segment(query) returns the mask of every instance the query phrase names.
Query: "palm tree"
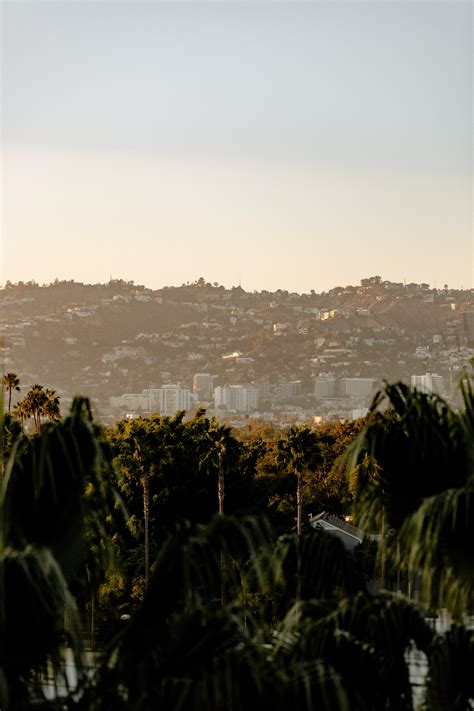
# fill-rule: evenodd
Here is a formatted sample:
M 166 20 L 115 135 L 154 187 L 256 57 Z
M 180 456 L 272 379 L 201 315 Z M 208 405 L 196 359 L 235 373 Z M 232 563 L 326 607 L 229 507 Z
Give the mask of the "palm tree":
M 114 514 L 115 493 L 111 484 L 110 463 L 107 451 L 90 419 L 90 409 L 87 401 L 76 397 L 70 415 L 61 422 L 48 424 L 33 438 L 22 437 L 16 442 L 5 469 L 5 475 L 0 484 L 0 635 L 2 651 L 0 658 L 0 705 L 2 709 L 30 709 L 43 699 L 44 674 L 53 672 L 56 683 L 67 684 L 63 651 L 65 644 L 72 647 L 79 678 L 83 674 L 75 605 L 70 586 L 74 582 L 80 587 L 86 583 L 84 563 L 88 554 L 87 546 L 100 551 L 107 549 L 106 519 Z M 96 555 L 94 559 L 96 575 L 99 581 L 109 560 Z
M 349 465 L 355 488 L 355 513 L 358 523 L 370 531 L 391 529 L 392 535 L 386 554 L 400 569 L 411 576 L 416 573 L 421 584 L 424 603 L 435 608 L 447 607 L 453 615 L 460 616 L 474 604 L 474 572 L 470 547 L 474 532 L 474 395 L 470 383 L 466 381 L 461 386 L 464 408 L 457 413 L 440 397 L 410 388 L 402 383 L 387 385 L 374 399 L 367 425 L 356 440 Z M 381 546 L 385 549 L 386 541 L 382 539 Z
M 284 436 L 277 441 L 277 463 L 282 466 L 291 470 L 296 475 L 297 481 L 297 490 L 296 494 L 297 510 L 297 536 L 301 534 L 302 528 L 303 490 L 304 480 L 304 476 L 306 472 L 315 470 L 321 461 L 322 457 L 318 440 L 316 433 L 308 426 L 304 426 L 292 425 L 287 431 Z
M 181 520 L 161 541 L 142 604 L 109 643 L 92 676 L 83 673 L 81 689 L 59 704 L 89 711 L 156 708 L 219 711 L 223 708 L 242 711 L 255 706 L 280 711 L 290 708 L 350 711 L 414 711 L 407 654 L 414 646 L 425 653 L 429 664 L 426 702 L 431 710 L 470 708 L 474 633 L 455 625 L 444 638 L 434 633 L 419 610 L 406 599 L 389 593 L 370 595 L 352 576 L 353 562 L 340 541 L 321 531 L 275 539 L 261 517 L 237 519 L 220 513 L 209 524 L 192 526 Z M 74 629 L 66 634 L 63 608 L 73 617 L 70 583 L 83 565 L 87 514 L 92 522 L 92 537 L 100 548 L 106 537 L 104 520 L 112 514 L 110 505 L 104 505 L 103 491 L 112 487 L 103 474 L 108 465 L 107 451 L 98 438 L 85 401 L 76 401 L 70 416 L 60 423 L 46 423 L 36 436 L 16 442 L 0 490 L 0 707 L 8 710 L 33 708 L 41 693 L 41 671 L 52 668 L 58 681 L 65 672 L 61 652 L 65 637 L 74 644 Z M 421 569 L 449 564 L 458 580 L 473 579 L 468 557 L 461 555 L 463 542 L 470 547 L 466 532 L 472 531 L 472 470 L 474 397 L 466 386 L 464 411 L 448 415 L 452 435 L 444 440 L 444 415 L 436 438 L 436 421 L 443 412 L 404 390 L 406 404 L 383 419 L 386 447 L 390 445 L 390 427 L 399 446 L 407 436 L 415 450 L 405 449 L 412 475 L 425 464 L 418 451 L 422 448 L 427 461 L 437 440 L 452 448 L 454 461 L 461 465 L 461 441 L 467 452 L 465 483 L 413 501 L 400 527 L 400 540 L 406 554 L 414 556 L 411 540 L 421 544 Z M 316 435 L 308 428 L 294 428 L 280 447 L 284 463 L 303 480 L 312 446 L 317 459 Z M 391 463 L 377 446 L 378 469 L 360 468 L 360 491 L 367 489 L 369 502 L 378 477 L 387 476 L 382 492 L 391 522 L 402 510 L 387 474 Z M 154 438 L 165 448 L 169 437 L 183 435 L 184 448 L 195 443 L 184 439 L 184 429 L 165 418 L 154 419 L 139 437 L 141 455 L 154 450 Z M 288 595 L 270 622 L 259 616 L 258 604 L 263 597 L 281 601 L 281 591 L 290 588 L 294 575 L 296 555 L 306 597 L 287 609 Z M 139 465 L 148 463 L 151 482 L 160 460 L 132 459 L 137 446 L 128 432 L 122 452 L 138 492 L 141 488 Z M 213 441 L 208 431 L 218 425 L 199 423 L 202 449 Z M 224 575 L 228 599 L 225 605 L 214 604 Z M 212 472 L 224 456 L 219 448 L 212 446 Z M 360 437 L 360 453 L 364 460 L 369 458 L 368 438 Z M 412 441 L 417 428 L 411 420 L 422 413 L 418 426 L 421 439 Z M 223 555 L 234 563 L 222 568 Z M 75 644 L 80 669 L 79 643 Z M 421 491 L 415 481 L 415 497 Z M 438 555 L 427 560 L 430 550 Z
M 219 516 L 224 514 L 225 485 L 225 478 L 238 461 L 240 454 L 240 444 L 232 434 L 232 427 L 219 424 L 214 418 L 210 420 L 205 416 L 205 408 L 199 408 L 194 417 L 189 424 L 192 437 L 194 441 L 198 456 L 200 469 L 212 475 L 217 474 L 217 487 L 218 509 Z
M 18 377 L 15 373 L 11 372 L 5 374 L 2 379 L 2 384 L 6 391 L 7 390 L 9 394 L 8 399 L 8 415 L 11 411 L 11 404 L 12 390 L 20 391 L 20 382 Z
M 52 389 L 47 389 L 45 391 L 47 399 L 43 407 L 42 414 L 47 417 L 51 421 L 59 421 L 60 417 L 60 398 L 56 394 L 56 392 Z
M 150 575 L 150 500 L 150 486 L 166 466 L 172 464 L 172 449 L 174 441 L 179 437 L 184 412 L 179 412 L 173 418 L 156 416 L 118 422 L 111 435 L 117 465 L 121 475 L 120 485 L 130 496 L 132 489 L 140 489 L 141 502 L 143 518 L 144 589 L 148 586 Z
M 0 475 L 3 475 L 5 464 L 9 457 L 17 439 L 23 434 L 23 429 L 20 422 L 10 414 L 6 413 L 3 417 L 3 422 L 0 415 L 0 447 L 1 452 Z M 3 425 L 3 432 L 1 429 Z
M 276 630 L 277 656 L 283 657 L 279 664 L 285 663 L 289 670 L 317 661 L 335 676 L 339 681 L 338 699 L 327 705 L 335 709 L 347 709 L 351 711 L 377 711 L 384 709 L 395 711 L 414 711 L 412 686 L 410 682 L 407 654 L 416 649 L 428 654 L 434 635 L 418 610 L 404 598 L 388 595 L 370 596 L 360 591 L 345 598 L 335 596 L 327 600 L 315 599 L 296 603 L 288 612 Z M 321 547 L 322 559 L 327 561 L 329 551 Z M 304 701 L 302 708 L 311 709 L 316 707 Z
M 119 422 L 113 437 L 114 448 L 117 455 L 117 461 L 122 471 L 127 472 L 127 476 L 131 478 L 138 476 L 142 489 L 142 498 L 144 533 L 143 549 L 144 553 L 144 572 L 145 590 L 148 585 L 150 568 L 149 531 L 150 503 L 150 470 L 153 464 L 155 446 L 150 446 L 154 430 L 155 418 L 144 420 L 140 418 L 139 420 L 123 421 Z
M 225 479 L 226 474 L 230 471 L 232 464 L 235 463 L 238 457 L 239 445 L 237 441 L 232 435 L 232 427 L 225 425 L 220 425 L 215 421 L 213 421 L 208 431 L 210 442 L 210 459 L 213 460 L 216 466 L 218 475 L 218 511 L 219 515 L 224 515 Z
M 168 534 L 159 551 L 142 606 L 113 641 L 90 688 L 85 691 L 81 708 L 96 711 L 103 708 L 159 708 L 165 711 L 177 709 L 219 711 L 225 708 L 241 711 L 255 706 L 282 711 L 293 706 L 308 711 L 312 709 L 348 711 L 345 689 L 338 674 L 324 660 L 306 657 L 303 661 L 285 647 L 289 640 L 269 627 L 259 626 L 250 609 L 243 610 L 241 568 L 228 565 L 226 572 L 230 600 L 225 607 L 216 607 L 214 602 L 219 584 L 220 563 L 223 551 L 226 558 L 247 561 L 246 574 L 252 580 L 255 594 L 270 594 L 276 585 L 279 568 L 271 554 L 274 541 L 264 522 L 251 518 L 238 519 L 218 514 L 209 524 L 192 527 L 184 523 Z
M 205 408 L 199 408 L 190 424 L 191 434 L 198 453 L 199 468 L 212 475 L 217 472 L 217 485 L 218 513 L 219 517 L 224 517 L 225 483 L 226 476 L 238 461 L 240 453 L 240 443 L 232 436 L 232 428 L 226 425 L 221 425 L 214 419 L 210 420 L 205 417 Z M 221 550 L 220 561 L 220 579 L 221 583 L 220 598 L 221 607 L 225 607 L 226 599 L 226 591 L 225 587 L 226 567 L 225 553 Z
M 59 398 L 54 390 L 50 389 L 44 389 L 43 385 L 33 384 L 26 395 L 21 401 L 17 403 L 14 410 L 16 415 L 19 419 L 26 420 L 33 418 L 35 432 L 39 432 L 41 425 L 41 417 L 46 417 L 51 421 L 58 421 L 60 418 Z
M 283 711 L 289 708 L 352 711 L 413 711 L 414 703 L 407 656 L 414 648 L 425 653 L 433 665 L 429 675 L 430 710 L 469 708 L 472 655 L 472 634 L 454 634 L 443 644 L 417 608 L 406 599 L 390 594 L 371 596 L 357 587 L 350 573 L 351 559 L 339 540 L 323 532 L 307 532 L 298 540 L 292 535 L 276 541 L 259 519 L 216 516 L 208 525 L 181 524 L 168 534 L 160 547 L 143 603 L 109 646 L 90 686 L 85 689 L 79 708 L 96 711 L 106 708 L 158 708 L 169 711 L 179 708 L 214 711 L 229 707 L 235 711 L 258 707 Z M 256 596 L 274 595 L 289 569 L 286 563 L 296 545 L 306 549 L 304 557 L 311 599 L 297 602 L 265 626 L 251 608 L 246 609 L 239 589 L 245 576 Z M 217 591 L 222 550 L 231 558 L 249 562 L 247 567 L 227 567 L 230 602 L 221 609 L 212 604 Z

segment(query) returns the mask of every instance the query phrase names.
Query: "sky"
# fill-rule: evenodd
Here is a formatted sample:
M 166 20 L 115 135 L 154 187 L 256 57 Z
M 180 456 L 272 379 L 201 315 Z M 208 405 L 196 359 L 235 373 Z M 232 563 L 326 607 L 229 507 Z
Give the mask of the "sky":
M 5 0 L 1 3 L 2 141 L 1 281 L 71 279 L 92 283 L 122 278 L 155 288 L 199 279 L 255 290 L 323 291 L 377 274 L 386 279 L 470 288 L 473 284 L 472 202 L 472 5 L 465 0 L 358 0 L 209 2 L 94 0 L 35 1 Z

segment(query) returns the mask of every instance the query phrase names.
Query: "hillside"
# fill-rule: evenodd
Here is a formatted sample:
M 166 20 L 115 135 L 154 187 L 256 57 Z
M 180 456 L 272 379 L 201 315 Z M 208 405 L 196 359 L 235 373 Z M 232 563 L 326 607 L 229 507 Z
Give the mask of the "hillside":
M 88 394 L 106 415 L 109 397 L 177 381 L 191 388 L 194 372 L 212 373 L 215 384 L 254 383 L 266 392 L 265 386 L 277 387 L 285 382 L 302 381 L 294 405 L 310 405 L 315 380 L 322 375 L 343 378 L 406 379 L 412 375 L 433 372 L 444 377 L 448 397 L 461 370 L 474 355 L 474 290 L 431 289 L 428 285 L 390 283 L 375 277 L 363 280 L 359 286 L 336 287 L 328 292 L 301 294 L 279 291 L 246 292 L 239 287 L 229 289 L 200 280 L 192 284 L 155 290 L 119 280 L 96 286 L 64 281 L 41 287 L 33 283 L 8 284 L 0 290 L 2 367 L 17 372 L 24 386 L 37 382 L 56 388 L 65 401 L 76 393 Z

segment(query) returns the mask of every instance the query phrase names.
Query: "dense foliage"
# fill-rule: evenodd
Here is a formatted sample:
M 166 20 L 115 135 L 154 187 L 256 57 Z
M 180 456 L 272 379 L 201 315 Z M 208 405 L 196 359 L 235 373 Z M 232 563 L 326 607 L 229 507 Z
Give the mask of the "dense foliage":
M 414 391 L 401 384 L 388 386 L 376 397 L 367 421 L 327 424 L 316 429 L 295 426 L 284 432 L 254 424 L 241 433 L 208 418 L 202 409 L 187 421 L 183 414 L 121 421 L 105 432 L 94 423 L 88 402 L 77 398 L 67 418 L 42 424 L 29 436 L 10 414 L 5 417 L 0 530 L 0 708 L 7 709 L 45 708 L 114 709 L 288 709 L 410 710 L 415 708 L 410 658 L 423 658 L 428 668 L 422 702 L 425 709 L 469 709 L 473 702 L 474 637 L 467 618 L 473 611 L 472 509 L 474 436 L 474 395 L 468 382 L 462 388 L 464 407 L 457 413 L 438 397 Z M 342 516 L 351 512 L 368 535 L 351 554 L 337 538 L 308 524 L 306 514 L 324 511 Z M 84 625 L 89 643 L 98 648 L 92 674 L 84 672 Z M 71 648 L 78 679 L 68 690 L 64 650 Z M 451 626 L 445 635 L 434 631 L 427 609 L 431 617 L 442 611 Z M 44 692 L 48 674 L 62 688 L 49 701 Z

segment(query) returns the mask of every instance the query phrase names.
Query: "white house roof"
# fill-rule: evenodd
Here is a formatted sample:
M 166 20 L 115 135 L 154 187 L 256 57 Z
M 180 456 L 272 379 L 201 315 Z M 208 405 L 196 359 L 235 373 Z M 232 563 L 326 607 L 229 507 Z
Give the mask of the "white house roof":
M 336 530 L 345 534 L 360 542 L 364 539 L 364 532 L 350 523 L 331 514 L 323 512 L 314 516 L 310 514 L 309 521 L 313 527 L 321 527 L 327 530 Z

